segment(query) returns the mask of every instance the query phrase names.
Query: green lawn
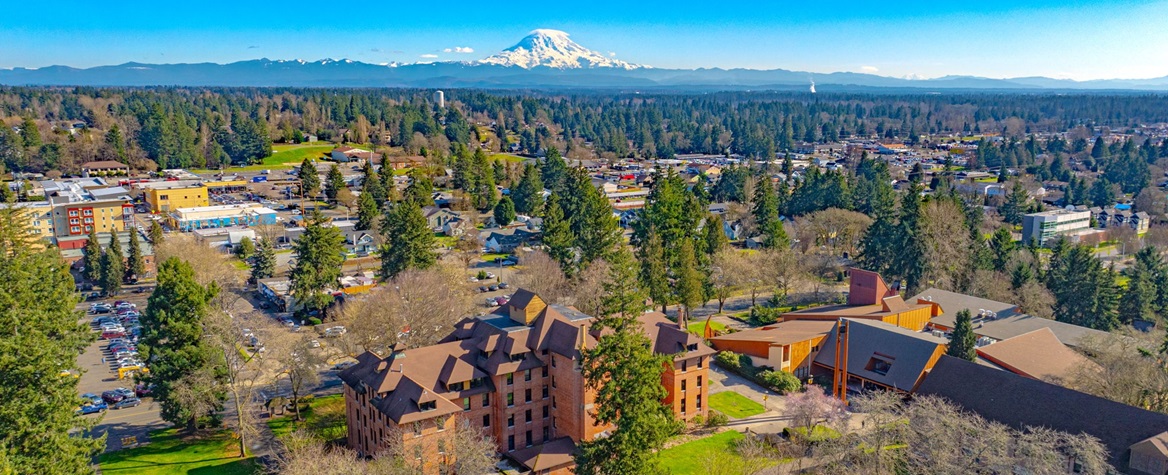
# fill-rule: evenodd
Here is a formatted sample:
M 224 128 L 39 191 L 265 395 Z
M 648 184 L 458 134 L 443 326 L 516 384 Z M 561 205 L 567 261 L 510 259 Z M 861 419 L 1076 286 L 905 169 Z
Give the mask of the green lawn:
M 442 233 L 434 233 L 435 241 L 435 245 L 445 247 L 450 247 L 454 246 L 458 242 L 458 238 L 452 236 L 448 236 Z
M 330 441 L 346 437 L 345 410 L 343 395 L 338 394 L 311 399 L 306 408 L 302 406 L 303 421 L 296 423 L 293 411 L 287 411 L 286 415 L 269 419 L 268 424 L 276 437 L 285 436 L 298 428 L 306 430 L 323 440 Z
M 809 439 L 806 434 L 806 429 L 802 427 L 788 428 L 787 431 L 800 437 L 808 438 L 809 442 L 816 442 L 833 439 L 840 437 L 840 433 L 837 431 L 828 427 L 820 425 L 813 426 Z
M 690 323 L 687 328 L 690 333 L 699 335 L 703 335 L 706 323 L 704 320 L 698 322 Z M 710 323 L 711 328 L 716 332 L 724 332 L 726 328 L 725 324 L 711 320 Z
M 101 454 L 98 459 L 102 473 L 110 474 L 157 475 L 246 475 L 257 473 L 256 467 L 251 458 L 243 459 L 238 458 L 238 442 L 233 437 L 231 433 L 226 431 L 200 438 L 186 438 L 179 435 L 176 429 L 166 429 L 152 432 L 147 445 L 135 448 Z
M 251 270 L 251 266 L 246 262 L 242 260 L 238 259 L 230 259 L 230 264 L 238 269 L 245 271 Z
M 493 161 L 500 160 L 504 160 L 508 162 L 519 163 L 523 162 L 526 158 L 510 154 L 500 153 L 495 154 L 491 154 L 488 158 Z
M 663 467 L 673 475 L 706 474 L 706 469 L 704 461 L 710 458 L 715 454 L 721 452 L 737 457 L 734 453 L 734 443 L 744 437 L 742 433 L 731 430 L 676 446 L 659 452 L 659 456 Z
M 511 254 L 501 253 L 486 253 L 481 256 L 481 261 L 489 263 L 493 263 L 496 258 L 506 258 Z
M 745 418 L 764 413 L 765 409 L 761 404 L 732 391 L 724 391 L 709 395 L 709 407 L 723 413 L 732 418 Z

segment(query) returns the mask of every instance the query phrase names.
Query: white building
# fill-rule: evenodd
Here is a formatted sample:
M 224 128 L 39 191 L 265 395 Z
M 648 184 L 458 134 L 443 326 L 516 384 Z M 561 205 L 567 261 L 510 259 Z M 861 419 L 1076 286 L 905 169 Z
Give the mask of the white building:
M 1074 241 L 1075 236 L 1090 229 L 1091 213 L 1087 210 L 1073 210 L 1060 209 L 1024 215 L 1023 217 L 1022 243 L 1028 243 L 1032 240 L 1036 241 L 1039 246 L 1045 246 L 1054 238 L 1058 236 L 1068 236 Z
M 445 106 L 444 92 L 440 90 L 434 92 L 433 98 L 433 102 L 436 103 L 439 108 L 444 108 Z

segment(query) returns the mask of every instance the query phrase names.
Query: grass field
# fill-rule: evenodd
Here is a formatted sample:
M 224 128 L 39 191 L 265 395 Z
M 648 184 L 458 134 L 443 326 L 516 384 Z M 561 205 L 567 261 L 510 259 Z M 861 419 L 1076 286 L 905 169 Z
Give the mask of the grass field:
M 290 433 L 299 428 L 307 431 L 324 441 L 330 441 L 346 437 L 345 412 L 343 395 L 338 394 L 313 399 L 308 403 L 307 408 L 301 407 L 304 421 L 296 422 L 294 413 L 288 410 L 285 416 L 272 418 L 268 422 L 269 427 L 278 438 Z
M 706 322 L 704 321 L 700 321 L 698 322 L 690 323 L 687 328 L 690 333 L 701 335 L 703 334 Z M 723 332 L 726 328 L 725 324 L 711 320 L 710 323 L 711 328 L 716 332 Z
M 671 475 L 694 475 L 707 473 L 704 461 L 710 459 L 719 452 L 734 455 L 734 443 L 744 437 L 742 433 L 731 430 L 676 446 L 659 452 L 662 465 Z
M 489 159 L 493 161 L 499 160 L 503 160 L 508 162 L 519 163 L 523 162 L 526 158 L 510 154 L 500 153 L 488 155 Z
M 812 442 L 816 442 L 833 439 L 840 437 L 840 433 L 833 429 L 821 425 L 817 425 L 812 428 L 810 437 L 807 439 Z M 795 427 L 793 428 L 788 428 L 788 431 L 801 437 L 807 438 L 806 429 L 802 427 Z
M 251 458 L 239 459 L 238 443 L 228 431 L 200 438 L 186 438 L 178 434 L 176 429 L 165 429 L 151 433 L 148 444 L 144 446 L 115 452 L 104 453 L 99 456 L 99 462 L 102 473 L 110 474 L 159 475 L 248 475 L 256 473 L 256 467 Z
M 496 258 L 506 258 L 511 254 L 499 253 L 485 253 L 479 258 L 484 262 L 493 263 Z
M 448 236 L 442 233 L 434 233 L 435 241 L 435 245 L 445 247 L 450 247 L 454 246 L 458 242 L 458 238 L 452 236 Z
M 765 409 L 761 404 L 732 391 L 724 391 L 709 395 L 709 407 L 723 413 L 732 418 L 745 418 L 764 413 Z

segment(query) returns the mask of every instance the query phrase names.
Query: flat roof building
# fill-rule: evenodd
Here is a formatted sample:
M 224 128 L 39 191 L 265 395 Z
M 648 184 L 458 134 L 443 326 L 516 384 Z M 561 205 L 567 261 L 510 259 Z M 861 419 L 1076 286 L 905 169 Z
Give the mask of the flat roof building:
M 1054 241 L 1055 237 L 1062 236 L 1072 237 L 1077 234 L 1090 230 L 1091 214 L 1088 210 L 1074 210 L 1058 209 L 1044 212 L 1023 215 L 1023 221 L 1022 242 L 1025 244 L 1034 241 L 1040 246 L 1046 246 Z
M 244 203 L 246 204 L 224 205 L 188 208 L 181 208 L 170 213 L 169 220 L 172 227 L 181 231 L 190 231 L 195 229 L 227 227 L 244 225 L 249 226 L 254 226 L 266 224 L 275 224 L 277 220 L 276 211 L 255 203 Z

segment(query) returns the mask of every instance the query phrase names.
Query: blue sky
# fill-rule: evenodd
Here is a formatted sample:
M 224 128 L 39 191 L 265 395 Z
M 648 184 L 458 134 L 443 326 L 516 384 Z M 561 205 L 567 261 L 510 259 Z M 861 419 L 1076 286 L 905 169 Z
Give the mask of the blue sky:
M 158 63 L 225 62 L 257 58 L 294 59 L 348 58 L 373 63 L 480 59 L 511 45 L 535 27 L 568 31 L 579 44 L 631 62 L 669 68 L 706 67 L 868 72 L 888 76 L 978 75 L 991 77 L 1042 76 L 1079 79 L 1160 77 L 1168 74 L 1168 1 L 1052 1 L 1018 2 L 991 0 L 944 5 L 928 1 L 759 1 L 721 0 L 716 2 L 658 1 L 425 2 L 392 0 L 388 2 L 262 2 L 206 0 L 196 2 L 118 1 L 101 4 L 59 0 L 50 8 L 35 2 L 13 2 L 0 17 L 0 68 L 39 67 L 56 64 L 85 67 L 134 61 Z

